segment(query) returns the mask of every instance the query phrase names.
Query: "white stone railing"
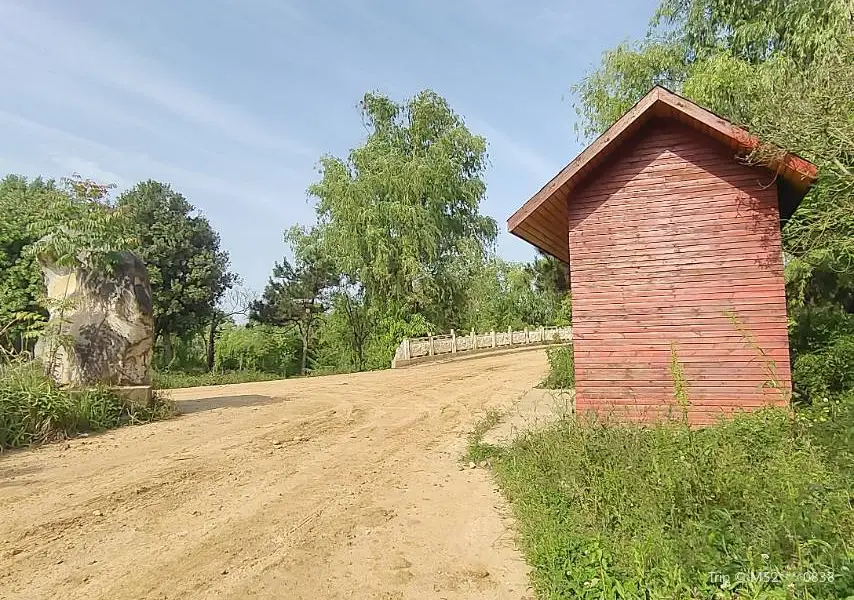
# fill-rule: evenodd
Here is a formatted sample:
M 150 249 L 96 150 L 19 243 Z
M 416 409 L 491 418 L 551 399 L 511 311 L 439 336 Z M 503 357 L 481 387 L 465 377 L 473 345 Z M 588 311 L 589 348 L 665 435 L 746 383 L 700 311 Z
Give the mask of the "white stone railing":
M 568 342 L 572 340 L 572 331 L 570 326 L 564 327 L 551 327 L 529 328 L 522 330 L 493 331 L 479 334 L 473 331 L 467 334 L 459 334 L 452 330 L 450 334 L 444 335 L 404 339 L 397 348 L 392 364 L 394 368 L 428 360 L 438 357 L 448 358 L 452 355 L 497 349 Z

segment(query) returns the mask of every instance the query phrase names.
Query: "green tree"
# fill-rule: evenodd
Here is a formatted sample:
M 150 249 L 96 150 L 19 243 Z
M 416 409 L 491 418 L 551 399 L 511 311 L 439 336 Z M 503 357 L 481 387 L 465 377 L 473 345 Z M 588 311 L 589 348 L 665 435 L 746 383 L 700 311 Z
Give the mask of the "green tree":
M 654 85 L 661 84 L 677 91 L 689 91 L 692 80 L 708 78 L 708 65 L 725 57 L 738 61 L 741 67 L 731 72 L 719 71 L 718 75 L 747 82 L 753 79 L 750 67 L 760 65 L 782 55 L 803 70 L 837 54 L 851 33 L 853 5 L 847 0 L 663 0 L 651 22 L 645 39 L 623 44 L 604 53 L 600 67 L 572 88 L 578 99 L 576 107 L 582 119 L 580 129 L 585 136 L 593 136 L 600 133 L 624 113 Z M 712 110 L 721 110 L 719 106 L 711 105 Z
M 331 310 L 324 315 L 318 330 L 319 336 L 318 363 L 323 368 L 334 372 L 361 371 L 370 362 L 368 358 L 368 346 L 375 324 L 365 304 L 364 296 L 358 286 L 347 284 L 346 279 L 333 294 L 331 300 Z
M 229 255 L 220 248 L 220 239 L 206 218 L 196 213 L 195 208 L 179 193 L 173 190 L 169 185 L 149 180 L 138 184 L 118 197 L 117 206 L 127 213 L 139 244 L 138 253 L 148 267 L 152 286 L 155 317 L 155 337 L 163 340 L 164 360 L 168 365 L 172 359 L 172 336 L 187 335 L 197 332 L 212 319 L 218 300 L 235 283 L 235 275 L 229 272 Z
M 39 301 L 44 292 L 42 277 L 34 254 L 26 250 L 48 231 L 37 231 L 32 225 L 47 213 L 49 204 L 55 201 L 62 192 L 53 181 L 46 181 L 39 178 L 29 181 L 22 176 L 10 175 L 0 181 L 0 212 L 4 216 L 0 221 L 0 328 L 5 329 L 0 343 L 1 347 L 20 349 L 23 336 L 28 328 L 28 323 L 17 318 L 20 313 L 40 313 L 46 317 L 46 311 Z
M 285 377 L 294 372 L 299 342 L 291 331 L 279 327 L 262 325 L 246 326 L 237 326 L 229 324 L 222 328 L 216 350 L 215 367 L 216 372 L 251 370 L 277 374 Z
M 240 279 L 234 276 L 233 283 L 234 287 L 226 291 L 211 315 L 207 330 L 207 336 L 204 342 L 205 347 L 206 367 L 209 373 L 215 369 L 217 336 L 220 326 L 226 323 L 232 323 L 235 317 L 248 315 L 255 300 L 252 292 L 240 286 Z
M 328 156 L 321 158 L 321 180 L 308 189 L 316 201 L 317 218 L 323 229 L 324 247 L 339 271 L 360 287 L 366 311 L 379 321 L 389 316 L 405 319 L 418 313 L 440 330 L 453 325 L 466 288 L 465 278 L 460 276 L 468 262 L 459 260 L 461 256 L 483 255 L 498 234 L 495 221 L 479 212 L 485 192 L 486 139 L 472 134 L 444 99 L 430 91 L 422 92 L 402 105 L 375 93 L 365 95 L 361 103 L 362 116 L 368 132 L 367 140 L 344 159 Z
M 293 227 L 285 233 L 285 241 L 290 245 L 294 258 L 293 264 L 286 258 L 274 266 L 273 273 L 261 299 L 252 304 L 251 318 L 261 323 L 273 325 L 292 325 L 297 328 L 302 343 L 300 371 L 303 375 L 307 373 L 308 360 L 316 333 L 316 326 L 320 318 L 329 307 L 332 289 L 338 285 L 340 277 L 321 245 L 319 229 L 308 231 L 299 227 Z
M 59 265 L 101 270 L 108 269 L 119 252 L 132 246 L 134 241 L 123 213 L 112 205 L 109 199 L 110 185 L 99 184 L 76 175 L 56 182 L 39 178 L 29 181 L 24 177 L 9 175 L 0 182 L 0 211 L 4 216 L 0 225 L 0 326 L 3 330 L 0 346 L 20 348 L 25 344 L 24 338 L 38 321 L 38 315 L 46 319 L 47 313 L 44 303 L 44 288 L 41 271 L 37 259 L 38 255 L 46 255 Z
M 470 281 L 472 292 L 465 307 L 463 328 L 480 331 L 503 330 L 509 327 L 519 329 L 528 326 L 567 324 L 563 302 L 568 299 L 566 275 L 566 264 L 539 256 L 533 263 L 525 264 L 508 262 L 496 257 L 484 264 Z
M 534 261 L 525 267 L 526 271 L 532 275 L 534 288 L 540 293 L 549 294 L 560 296 L 567 294 L 570 289 L 569 267 L 561 261 L 549 255 L 539 252 Z

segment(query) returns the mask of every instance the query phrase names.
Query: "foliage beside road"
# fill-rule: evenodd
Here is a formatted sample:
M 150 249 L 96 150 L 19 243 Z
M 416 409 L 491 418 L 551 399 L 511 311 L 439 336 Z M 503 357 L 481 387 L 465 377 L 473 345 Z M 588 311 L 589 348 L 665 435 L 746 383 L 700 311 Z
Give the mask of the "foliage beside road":
M 652 598 L 846 598 L 854 594 L 854 511 L 852 496 L 854 425 L 854 395 L 849 395 L 827 413 L 804 410 L 794 420 L 786 410 L 774 409 L 740 416 L 716 426 L 694 431 L 678 421 L 645 428 L 569 417 L 547 430 L 522 435 L 509 448 L 479 447 L 476 440 L 470 454 L 489 460 L 519 523 L 521 545 L 533 569 L 533 581 L 539 598 L 619 599 Z
M 139 424 L 171 417 L 176 414 L 174 405 L 167 397 L 155 395 L 150 404 L 136 404 L 128 402 L 107 388 L 99 388 L 76 391 L 58 388 L 44 373 L 40 365 L 15 361 L 0 365 L 0 450 L 62 440 L 83 433 L 98 432 L 125 425 Z

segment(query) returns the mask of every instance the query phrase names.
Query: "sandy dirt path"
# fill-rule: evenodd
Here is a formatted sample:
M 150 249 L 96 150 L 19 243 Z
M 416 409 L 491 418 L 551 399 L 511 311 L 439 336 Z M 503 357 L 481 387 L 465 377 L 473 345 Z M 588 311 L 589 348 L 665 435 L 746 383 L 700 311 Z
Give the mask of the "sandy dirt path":
M 488 408 L 506 408 L 541 379 L 547 368 L 544 351 L 529 351 L 391 371 L 181 390 L 173 394 L 184 414 L 176 419 L 0 456 L 0 598 L 44 598 L 131 599 L 152 598 L 399 599 L 530 598 L 526 565 L 515 548 L 505 506 L 486 470 L 459 467 L 467 433 Z

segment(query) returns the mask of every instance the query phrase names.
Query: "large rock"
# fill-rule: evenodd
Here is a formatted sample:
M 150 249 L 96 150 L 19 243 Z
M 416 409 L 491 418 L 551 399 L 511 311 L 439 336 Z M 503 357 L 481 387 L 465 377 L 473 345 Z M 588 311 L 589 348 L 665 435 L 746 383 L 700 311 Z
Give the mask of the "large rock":
M 80 387 L 101 384 L 116 386 L 147 386 L 151 380 L 151 362 L 154 343 L 154 322 L 151 289 L 147 269 L 140 259 L 130 252 L 123 252 L 112 273 L 103 275 L 76 268 L 60 267 L 46 258 L 39 257 L 48 297 L 52 299 L 47 333 L 38 342 L 35 349 L 36 356 L 42 360 L 52 378 L 60 384 Z

